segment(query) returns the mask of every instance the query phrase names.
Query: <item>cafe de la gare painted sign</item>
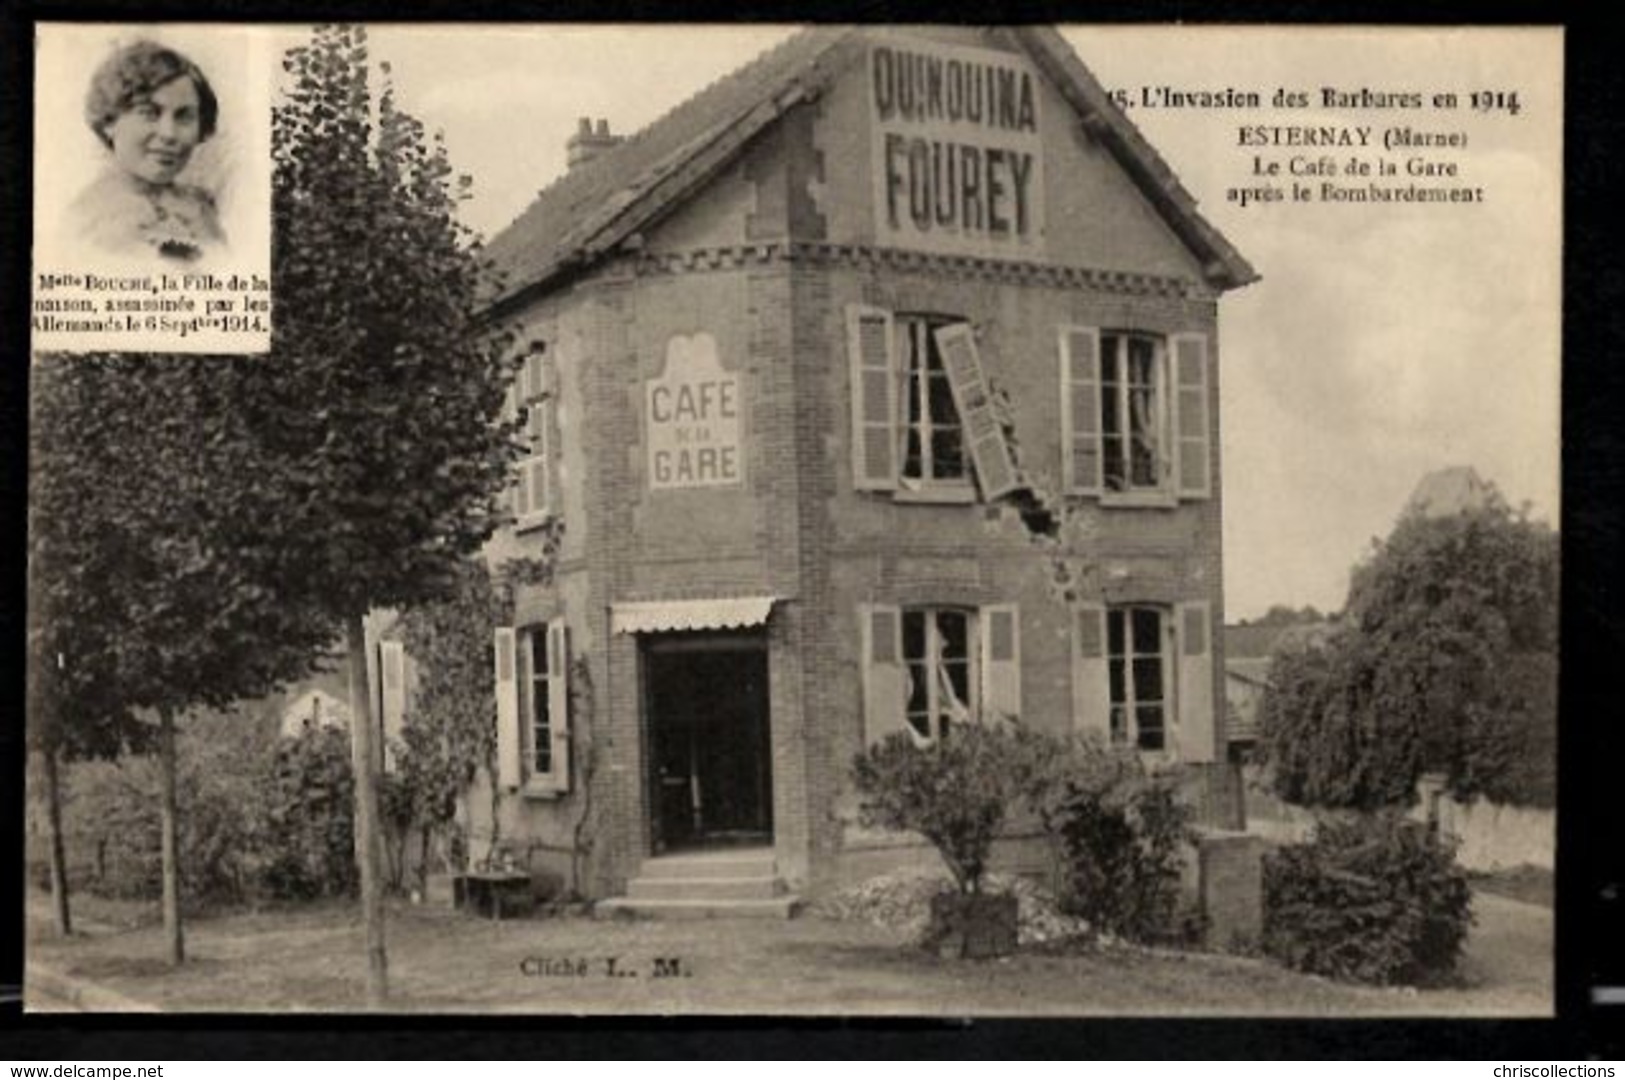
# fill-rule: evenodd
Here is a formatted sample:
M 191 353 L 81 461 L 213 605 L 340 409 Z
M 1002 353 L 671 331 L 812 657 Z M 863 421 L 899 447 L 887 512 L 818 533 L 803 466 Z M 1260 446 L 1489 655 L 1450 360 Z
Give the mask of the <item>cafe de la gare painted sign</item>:
M 645 383 L 645 421 L 648 479 L 652 490 L 734 487 L 744 483 L 741 426 L 742 399 L 739 375 L 722 370 L 714 338 L 705 332 L 687 336 L 674 336 L 668 341 L 662 374 Z
M 1023 57 L 1010 53 L 902 39 L 870 46 L 868 61 L 868 106 L 870 111 L 876 231 L 881 244 L 946 254 L 1028 256 L 1036 251 L 1043 234 L 1043 169 L 1039 122 L 1040 83 L 1036 71 Z

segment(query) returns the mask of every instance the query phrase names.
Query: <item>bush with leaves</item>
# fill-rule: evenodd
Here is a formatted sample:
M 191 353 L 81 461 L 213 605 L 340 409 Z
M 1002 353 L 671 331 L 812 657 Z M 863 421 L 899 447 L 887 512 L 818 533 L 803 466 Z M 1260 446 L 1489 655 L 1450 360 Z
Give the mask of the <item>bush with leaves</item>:
M 1192 809 L 1182 801 L 1171 777 L 1150 774 L 1136 752 L 1111 751 L 1095 739 L 1082 737 L 1048 758 L 1037 796 L 1039 812 L 1056 847 L 1058 887 L 1063 911 L 1085 918 L 1097 929 L 1134 941 L 1175 941 L 1191 935 L 1179 911 L 1182 851 L 1192 843 Z
M 1282 848 L 1265 859 L 1264 950 L 1289 967 L 1338 979 L 1379 984 L 1429 985 L 1444 981 L 1454 969 L 1472 921 L 1470 892 L 1465 872 L 1454 861 L 1453 845 L 1394 812 L 1321 822 L 1312 841 Z
M 895 733 L 856 757 L 853 778 L 862 798 L 861 815 L 865 825 L 920 833 L 938 850 L 960 894 L 980 894 L 992 845 L 1012 807 L 1031 790 L 1039 755 L 1037 737 L 1011 725 L 956 724 L 945 737 L 921 747 L 906 733 Z
M 281 740 L 275 751 L 261 794 L 266 812 L 261 852 L 263 885 L 269 895 L 281 899 L 301 899 L 352 894 L 357 884 L 354 832 L 353 798 L 354 784 L 348 734 L 337 728 L 322 728 Z

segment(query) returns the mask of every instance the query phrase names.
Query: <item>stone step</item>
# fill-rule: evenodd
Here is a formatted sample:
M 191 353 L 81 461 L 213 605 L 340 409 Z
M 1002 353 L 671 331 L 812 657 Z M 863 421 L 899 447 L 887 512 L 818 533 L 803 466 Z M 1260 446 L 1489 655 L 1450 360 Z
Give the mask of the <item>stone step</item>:
M 770 877 L 775 875 L 775 861 L 772 848 L 711 851 L 695 853 L 654 856 L 643 861 L 638 876 L 645 879 L 670 878 L 690 880 L 723 878 L 728 879 Z
M 731 918 L 790 919 L 800 905 L 800 898 L 792 895 L 763 899 L 708 900 L 704 899 L 649 899 L 617 898 L 602 901 L 595 905 L 594 914 L 601 919 L 620 916 L 672 920 L 726 919 Z
M 784 890 L 781 882 L 774 876 L 768 874 L 759 876 L 682 878 L 674 877 L 640 877 L 628 882 L 627 898 L 637 900 L 738 900 L 771 899 L 780 895 Z

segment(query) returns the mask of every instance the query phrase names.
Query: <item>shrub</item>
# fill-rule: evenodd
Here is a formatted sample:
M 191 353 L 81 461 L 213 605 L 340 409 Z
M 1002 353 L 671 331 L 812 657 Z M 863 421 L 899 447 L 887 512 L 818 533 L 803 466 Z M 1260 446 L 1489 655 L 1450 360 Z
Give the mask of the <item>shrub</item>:
M 323 728 L 280 741 L 263 785 L 265 820 L 261 847 L 263 888 L 272 896 L 281 899 L 303 899 L 352 893 L 357 885 L 353 819 L 353 780 L 348 732 L 335 728 Z
M 1168 941 L 1190 936 L 1180 917 L 1180 878 L 1182 849 L 1192 842 L 1192 809 L 1181 801 L 1171 779 L 1149 775 L 1137 754 L 1108 751 L 1095 740 L 1080 740 L 1065 753 L 1052 758 L 1040 799 L 1040 813 L 1057 848 L 1059 889 L 1063 911 L 1082 917 L 1099 930 L 1137 941 Z
M 1264 951 L 1294 969 L 1339 979 L 1380 984 L 1433 984 L 1444 980 L 1454 969 L 1472 919 L 1466 873 L 1455 864 L 1453 845 L 1436 837 L 1421 823 L 1407 821 L 1392 812 L 1353 819 L 1321 822 L 1312 841 L 1285 847 L 1265 859 Z
M 937 849 L 952 876 L 958 891 L 967 895 L 979 893 L 993 843 L 1011 807 L 1031 789 L 1036 737 L 1002 727 L 967 724 L 955 726 L 949 735 L 927 746 L 918 746 L 907 733 L 895 733 L 858 756 L 854 763 L 854 782 L 862 798 L 861 815 L 865 825 L 920 833 Z

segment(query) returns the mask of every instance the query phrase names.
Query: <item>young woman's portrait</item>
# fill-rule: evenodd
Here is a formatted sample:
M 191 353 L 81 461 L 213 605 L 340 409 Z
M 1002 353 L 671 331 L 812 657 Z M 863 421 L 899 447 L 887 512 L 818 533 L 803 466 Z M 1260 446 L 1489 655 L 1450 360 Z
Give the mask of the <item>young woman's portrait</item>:
M 224 249 L 227 238 L 219 219 L 215 193 L 189 175 L 188 168 L 199 148 L 216 135 L 221 108 L 206 73 L 187 57 L 165 45 L 143 40 L 119 47 L 101 63 L 90 80 L 83 117 L 106 154 L 100 174 L 69 206 L 66 227 L 79 241 L 103 253 L 127 257 L 151 256 L 179 266 L 199 261 Z

